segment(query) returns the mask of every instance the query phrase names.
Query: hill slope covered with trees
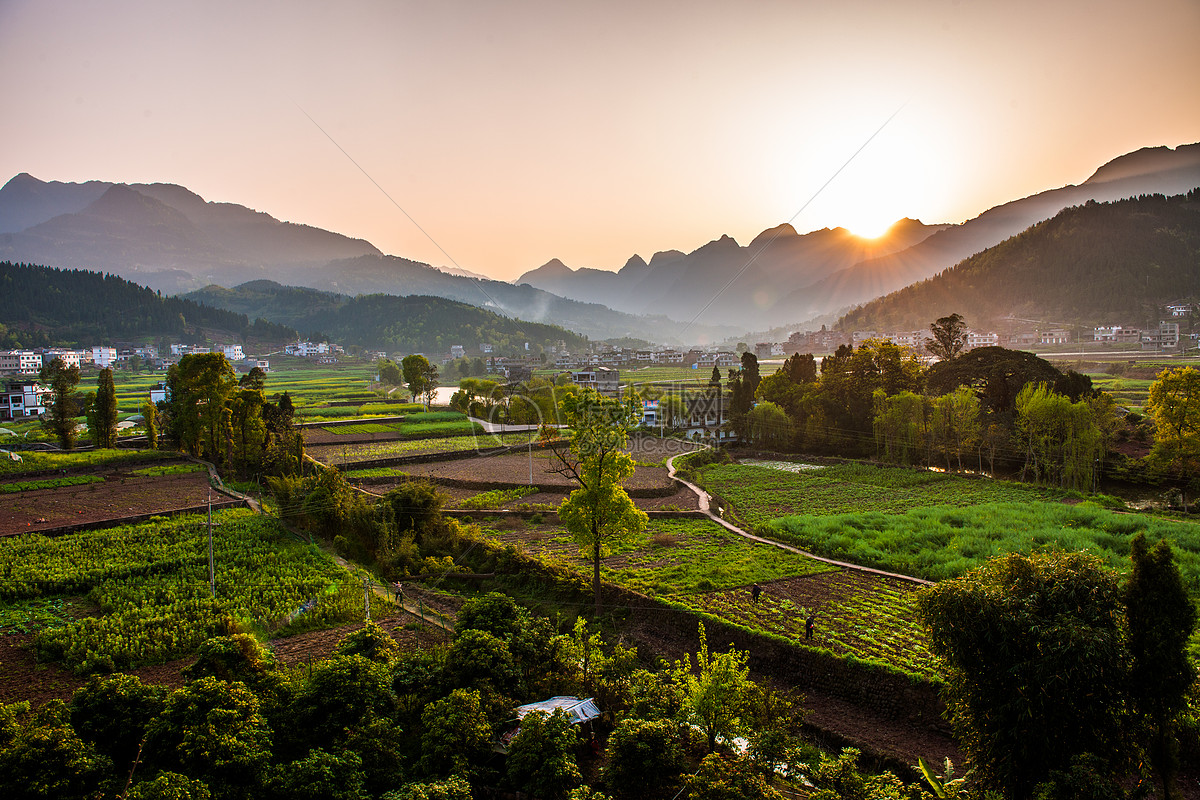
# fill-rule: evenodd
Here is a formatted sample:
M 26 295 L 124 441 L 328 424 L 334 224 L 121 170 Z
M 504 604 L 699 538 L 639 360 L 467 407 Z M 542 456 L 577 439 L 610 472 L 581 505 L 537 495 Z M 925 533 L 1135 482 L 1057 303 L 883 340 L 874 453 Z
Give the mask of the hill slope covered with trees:
M 1160 306 L 1174 301 L 1200 296 L 1200 191 L 1174 196 L 1151 195 L 1110 203 L 1093 203 L 1072 207 L 1010 239 L 966 259 L 942 273 L 854 309 L 838 322 L 841 328 L 885 330 L 921 328 L 942 309 L 954 307 L 975 327 L 1009 315 L 1072 324 L 1157 324 Z
M 259 318 L 252 323 L 246 315 L 200 304 L 188 299 L 169 297 L 114 275 L 83 270 L 58 269 L 29 264 L 0 262 L 0 325 L 7 331 L 0 334 L 0 347 L 69 346 L 166 336 L 182 336 L 200 329 L 223 332 L 239 338 L 282 342 L 296 337 L 295 330 Z
M 547 346 L 562 341 L 572 351 L 585 345 L 587 338 L 557 325 L 521 321 L 465 303 L 433 296 L 372 294 L 353 297 L 259 280 L 228 289 L 214 285 L 185 296 L 191 300 L 244 313 L 260 314 L 267 319 L 290 325 L 303 332 L 319 331 L 341 342 L 394 351 L 421 352 L 444 352 L 456 343 L 473 348 L 483 341 L 495 345 L 498 352 L 524 351 L 524 344 Z

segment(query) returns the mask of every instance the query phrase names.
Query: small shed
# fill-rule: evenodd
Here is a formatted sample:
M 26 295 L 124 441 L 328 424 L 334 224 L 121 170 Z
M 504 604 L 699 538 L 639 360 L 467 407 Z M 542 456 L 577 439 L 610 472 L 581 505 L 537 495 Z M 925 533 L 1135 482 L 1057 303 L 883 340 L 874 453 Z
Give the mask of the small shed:
M 601 712 L 594 698 L 581 699 L 573 696 L 557 696 L 541 701 L 516 707 L 517 723 L 500 736 L 495 748 L 498 752 L 507 753 L 508 747 L 520 730 L 519 721 L 529 714 L 535 712 L 542 712 L 548 715 L 552 714 L 557 710 L 561 710 L 569 716 L 573 725 L 584 726 L 599 718 Z

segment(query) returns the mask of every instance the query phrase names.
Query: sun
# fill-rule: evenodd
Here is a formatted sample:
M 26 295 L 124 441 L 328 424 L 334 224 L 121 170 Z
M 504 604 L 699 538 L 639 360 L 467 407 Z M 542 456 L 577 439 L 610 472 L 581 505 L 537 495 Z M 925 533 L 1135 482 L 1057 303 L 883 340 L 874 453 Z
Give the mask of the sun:
M 862 209 L 857 215 L 851 214 L 852 218 L 842 223 L 844 227 L 857 237 L 865 239 L 876 239 L 886 234 L 899 218 L 885 212 L 873 212 L 868 209 Z

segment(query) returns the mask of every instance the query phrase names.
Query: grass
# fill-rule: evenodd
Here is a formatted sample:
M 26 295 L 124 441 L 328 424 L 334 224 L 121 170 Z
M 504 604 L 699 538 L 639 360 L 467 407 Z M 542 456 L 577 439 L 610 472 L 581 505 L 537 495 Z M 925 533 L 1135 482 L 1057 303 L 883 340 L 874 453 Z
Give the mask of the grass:
M 793 643 L 825 649 L 837 656 L 858 658 L 892 669 L 925 677 L 936 677 L 935 664 L 926 647 L 924 635 L 915 617 L 915 588 L 902 582 L 860 576 L 811 558 L 747 540 L 708 520 L 652 519 L 643 535 L 602 561 L 602 576 L 607 582 L 660 598 L 664 603 L 711 616 L 755 632 L 782 637 Z M 522 525 L 485 519 L 483 533 L 497 542 L 514 545 L 542 561 L 564 565 L 586 578 L 592 567 L 565 529 L 544 525 L 531 532 Z M 809 581 L 821 583 L 820 637 L 810 643 L 804 642 L 805 609 L 784 595 L 789 592 L 803 592 Z M 768 586 L 759 603 L 754 603 L 748 587 L 756 582 Z
M 44 489 L 49 489 L 67 486 L 83 485 L 91 483 L 104 482 L 104 477 L 93 475 L 78 475 L 66 477 L 39 480 L 21 481 L 0 484 L 0 493 L 14 493 Z
M 641 536 L 623 546 L 602 562 L 602 573 L 607 581 L 647 594 L 666 595 L 688 594 L 741 586 L 788 576 L 805 575 L 833 569 L 827 564 L 768 545 L 758 544 L 730 532 L 716 523 L 706 520 L 674 519 L 653 519 Z M 577 570 L 590 571 L 590 561 L 582 556 L 579 548 L 566 530 L 556 526 L 544 526 L 531 536 L 485 526 L 485 532 L 503 541 L 516 544 L 538 556 L 568 563 Z
M 870 511 L 821 517 L 793 516 L 776 520 L 763 527 L 763 533 L 821 555 L 931 580 L 954 578 L 1000 554 L 1054 549 L 1092 552 L 1118 573 L 1128 571 L 1129 539 L 1143 530 L 1151 543 L 1164 538 L 1172 543 L 1179 568 L 1191 595 L 1200 598 L 1200 525 L 1166 520 L 1146 515 L 1113 512 L 1088 503 L 1077 505 L 1039 501 L 989 503 L 968 507 L 935 506 L 891 514 Z
M 0 458 L 0 475 L 16 474 L 51 470 L 68 471 L 86 468 L 114 466 L 132 463 L 178 458 L 177 454 L 164 451 L 136 451 L 117 449 L 103 449 L 99 450 L 60 453 L 56 452 L 26 451 L 19 453 L 20 462 L 12 461 L 6 457 Z
M 699 470 L 701 486 L 733 506 L 736 516 L 753 528 L 778 518 L 792 515 L 823 516 L 857 512 L 902 513 L 928 506 L 970 506 L 984 503 L 1037 501 L 1061 497 L 1063 492 L 1018 483 L 919 470 L 855 463 L 792 471 L 748 464 L 712 464 Z
M 133 470 L 131 474 L 144 477 L 153 477 L 180 474 L 188 474 L 204 470 L 204 466 L 194 463 L 186 463 L 184 464 L 173 464 L 143 468 L 141 469 Z
M 518 487 L 510 489 L 495 489 L 475 495 L 453 504 L 460 509 L 479 510 L 501 508 L 528 495 L 539 492 L 538 487 Z

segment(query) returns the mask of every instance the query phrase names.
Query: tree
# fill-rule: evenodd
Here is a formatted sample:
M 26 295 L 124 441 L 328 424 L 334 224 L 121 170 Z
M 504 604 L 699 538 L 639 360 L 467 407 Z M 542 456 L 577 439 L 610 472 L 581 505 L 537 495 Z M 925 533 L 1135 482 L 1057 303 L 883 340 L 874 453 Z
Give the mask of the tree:
M 801 354 L 797 352 L 790 356 L 783 363 L 781 371 L 795 383 L 810 383 L 817 380 L 817 367 L 815 359 L 811 353 Z
M 98 448 L 112 448 L 116 445 L 118 415 L 117 396 L 111 368 L 104 368 L 99 374 L 96 392 L 88 410 L 87 419 L 90 437 L 94 446 Z
M 111 758 L 118 773 L 127 773 L 136 757 L 152 720 L 162 712 L 168 692 L 164 687 L 143 684 L 139 677 L 118 673 L 113 675 L 93 677 L 87 684 L 76 691 L 70 702 L 70 721 L 73 728 L 83 740 L 95 747 L 97 751 Z
M 334 755 L 317 748 L 308 753 L 303 759 L 286 764 L 277 765 L 272 770 L 270 784 L 276 796 L 290 800 L 366 800 L 370 796 L 364 791 L 361 759 L 356 753 L 347 751 Z
M 1036 785 L 1051 778 L 1051 772 L 1069 770 L 1074 757 L 1089 753 L 1107 761 L 1114 776 L 1129 763 L 1122 729 L 1128 654 L 1122 635 L 1120 592 L 1116 578 L 1090 553 L 1054 553 L 1000 557 L 960 578 L 937 584 L 921 593 L 918 610 L 930 631 L 930 647 L 945 665 L 945 699 L 959 741 L 982 787 L 1019 800 L 1031 797 Z
M 624 450 L 628 442 L 628 431 L 636 425 L 636 419 L 621 402 L 587 391 L 582 396 L 569 398 L 566 416 L 573 431 L 568 455 L 555 451 L 561 466 L 557 471 L 570 477 L 579 485 L 560 506 L 559 518 L 585 555 L 591 560 L 593 569 L 593 590 L 596 616 L 601 613 L 600 560 L 618 545 L 641 535 L 647 523 L 648 516 L 636 507 L 620 484 L 634 472 L 634 460 Z
M 471 800 L 471 787 L 469 782 L 461 776 L 453 776 L 444 780 L 427 783 L 408 784 L 401 788 L 387 793 L 383 796 L 382 800 Z
M 696 773 L 687 778 L 688 800 L 783 800 L 783 795 L 767 783 L 764 777 L 750 759 L 731 754 L 714 752 L 709 754 L 702 760 Z
M 1092 487 L 1101 450 L 1101 432 L 1095 421 L 1093 409 L 1087 400 L 1072 402 L 1067 396 L 1054 392 L 1046 383 L 1026 385 L 1017 396 L 1016 407 L 1018 415 L 1016 428 L 1024 444 L 1026 458 L 1021 477 L 1029 470 L 1035 479 L 1057 484 L 1068 489 L 1082 490 Z
M 761 378 L 757 356 L 751 352 L 743 352 L 741 356 L 741 366 L 742 378 L 749 400 L 752 401 L 757 391 Z
M 952 457 L 960 472 L 963 468 L 963 453 L 976 445 L 980 438 L 980 403 L 978 397 L 968 387 L 962 386 L 954 391 L 933 399 L 930 432 L 934 445 L 944 453 L 946 470 L 952 469 Z
M 334 654 L 345 656 L 357 655 L 390 667 L 399 657 L 400 649 L 395 639 L 376 622 L 368 621 L 363 627 L 350 633 L 339 642 Z
M 783 410 L 775 403 L 764 401 L 757 404 L 747 415 L 747 426 L 750 438 L 755 444 L 760 444 L 772 449 L 782 449 L 790 444 L 792 433 L 791 421 Z
M 1147 409 L 1155 422 L 1155 442 L 1152 453 L 1152 460 L 1181 480 L 1194 475 L 1200 464 L 1200 371 L 1190 367 L 1165 370 L 1150 388 Z
M 143 424 L 145 428 L 148 445 L 150 449 L 156 449 L 158 445 L 159 428 L 158 423 L 158 410 L 154 403 L 148 399 L 141 405 L 141 413 L 143 417 Z
M 174 772 L 161 772 L 152 779 L 135 784 L 126 796 L 127 800 L 210 800 L 211 794 L 206 784 L 200 780 L 195 780 Z
M 491 728 L 481 707 L 481 696 L 476 690 L 456 689 L 445 698 L 427 706 L 422 715 L 425 730 L 422 736 L 421 767 L 429 776 L 442 776 L 455 775 L 469 777 L 479 771 L 479 766 L 490 752 Z
M 61 448 L 68 450 L 73 448 L 76 440 L 76 426 L 75 419 L 79 410 L 79 404 L 75 396 L 74 391 L 80 380 L 80 371 L 78 366 L 67 366 L 61 359 L 56 357 L 39 371 L 39 380 L 50 388 L 51 397 L 47 410 L 47 420 L 45 424 L 56 437 Z
M 377 363 L 377 367 L 380 383 L 389 386 L 400 386 L 405 382 L 399 367 L 390 359 L 380 359 Z
M 582 776 L 574 755 L 579 735 L 569 716 L 559 708 L 552 713 L 534 712 L 521 718 L 519 732 L 510 745 L 506 765 L 508 783 L 515 789 L 545 800 L 560 800 L 581 783 Z
M 1123 590 L 1132 667 L 1130 685 L 1134 703 L 1145 723 L 1150 761 L 1162 781 L 1164 798 L 1175 796 L 1174 775 L 1177 769 L 1177 746 L 1171 726 L 1187 703 L 1186 695 L 1197 674 L 1188 656 L 1188 642 L 1196 622 L 1196 610 L 1184 586 L 1167 540 L 1159 540 L 1153 548 L 1149 547 L 1144 533 L 1138 533 L 1129 544 L 1132 570 Z
M 54 700 L 42 707 L 21 725 L 13 719 L 23 710 L 28 711 L 28 703 L 0 706 L 0 722 L 8 723 L 0 744 L 0 796 L 22 800 L 40 798 L 52 798 L 66 800 L 82 800 L 98 796 L 103 778 L 111 769 L 111 762 L 80 738 L 69 723 L 67 707 L 59 700 Z
M 232 423 L 226 412 L 226 403 L 237 385 L 234 370 L 222 353 L 186 354 L 168 371 L 169 421 L 167 427 L 170 438 L 186 452 L 219 463 L 224 460 L 232 434 Z
M 959 313 L 954 313 L 946 317 L 939 318 L 929 326 L 932 337 L 925 340 L 925 347 L 928 352 L 946 361 L 953 361 L 965 347 L 967 339 L 967 327 L 964 319 Z
M 605 786 L 620 798 L 638 798 L 656 795 L 673 783 L 682 770 L 684 759 L 676 726 L 667 719 L 648 720 L 630 716 L 622 719 L 609 737 L 606 750 L 607 762 L 603 774 Z
M 228 683 L 212 678 L 201 678 L 170 694 L 163 713 L 151 723 L 147 736 L 146 761 L 156 767 L 180 772 L 192 778 L 202 778 L 218 797 L 244 797 L 253 792 L 260 782 L 271 756 L 271 730 L 259 712 L 259 699 L 241 682 Z
M 438 368 L 431 364 L 425 356 L 418 354 L 414 354 L 405 357 L 402 361 L 402 376 L 414 400 L 424 396 L 426 405 L 431 404 L 438 384 Z
M 714 751 L 718 737 L 730 739 L 743 733 L 742 716 L 747 707 L 753 685 L 748 676 L 747 662 L 750 653 L 732 648 L 726 653 L 710 653 L 704 624 L 699 624 L 700 647 L 696 655 L 694 670 L 689 656 L 675 664 L 673 672 L 675 680 L 683 689 L 684 700 L 682 710 L 685 721 L 696 726 L 706 737 L 709 751 Z

